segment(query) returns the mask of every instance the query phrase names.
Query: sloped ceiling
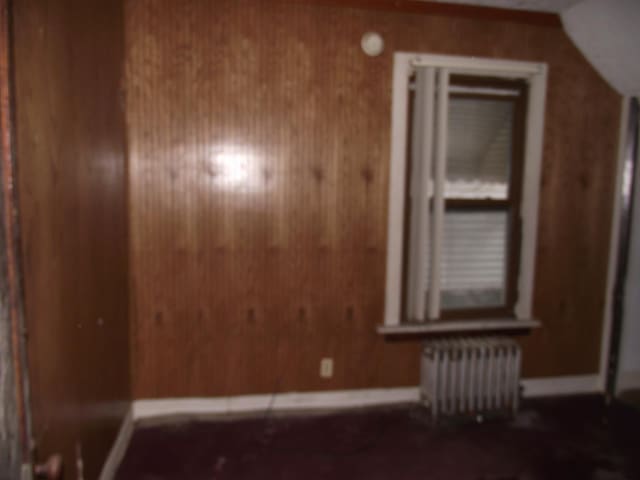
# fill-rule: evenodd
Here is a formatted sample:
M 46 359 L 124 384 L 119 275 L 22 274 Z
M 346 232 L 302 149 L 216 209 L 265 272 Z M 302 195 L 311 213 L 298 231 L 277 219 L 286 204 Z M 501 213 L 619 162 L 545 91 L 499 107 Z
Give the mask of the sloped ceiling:
M 445 3 L 452 3 L 556 13 L 560 15 L 566 32 L 583 54 L 613 88 L 623 95 L 640 96 L 640 0 L 435 0 Z
M 565 30 L 585 56 L 609 83 L 623 95 L 640 95 L 640 0 L 586 0 L 562 12 L 561 16 Z

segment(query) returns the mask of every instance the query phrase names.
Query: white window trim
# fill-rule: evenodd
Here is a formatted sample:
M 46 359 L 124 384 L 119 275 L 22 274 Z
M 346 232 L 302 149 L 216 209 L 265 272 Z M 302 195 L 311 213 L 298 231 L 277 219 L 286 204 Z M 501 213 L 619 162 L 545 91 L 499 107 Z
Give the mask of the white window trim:
M 526 321 L 529 328 L 539 323 L 532 319 L 532 301 L 535 266 L 535 255 L 537 236 L 537 222 L 543 142 L 543 132 L 548 65 L 541 63 L 488 59 L 473 57 L 450 56 L 397 52 L 394 56 L 391 134 L 387 258 L 384 325 L 378 330 L 383 333 L 402 333 L 401 315 L 404 232 L 405 187 L 408 116 L 409 78 L 415 67 L 433 67 L 445 69 L 448 74 L 470 74 L 526 80 L 529 84 L 524 159 L 524 180 L 521 205 L 522 231 L 520 265 L 518 283 L 519 295 L 515 310 L 516 321 Z M 460 322 L 438 322 L 440 332 L 448 324 Z M 505 322 L 505 328 L 513 329 L 513 322 Z M 406 325 L 408 329 L 415 329 L 415 326 Z

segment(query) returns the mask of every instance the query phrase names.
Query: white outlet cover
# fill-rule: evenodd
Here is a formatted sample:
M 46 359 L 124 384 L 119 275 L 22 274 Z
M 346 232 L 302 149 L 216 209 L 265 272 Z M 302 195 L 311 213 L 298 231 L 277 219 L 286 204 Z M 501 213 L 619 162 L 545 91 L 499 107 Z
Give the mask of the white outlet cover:
M 363 35 L 361 42 L 361 45 L 363 50 L 367 55 L 372 56 L 378 56 L 383 52 L 384 48 L 384 41 L 381 35 L 375 32 L 368 32 Z
M 322 358 L 320 364 L 320 377 L 323 378 L 331 378 L 333 375 L 333 359 L 331 358 Z

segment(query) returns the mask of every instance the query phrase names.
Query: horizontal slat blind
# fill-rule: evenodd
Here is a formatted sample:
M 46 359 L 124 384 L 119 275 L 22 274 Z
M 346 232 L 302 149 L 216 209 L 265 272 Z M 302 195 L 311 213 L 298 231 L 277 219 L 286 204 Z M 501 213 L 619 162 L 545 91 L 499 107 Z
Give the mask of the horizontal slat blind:
M 445 216 L 444 227 L 444 244 L 442 258 L 442 308 L 465 308 L 501 305 L 504 301 L 506 270 L 507 213 L 500 211 L 448 211 Z M 429 261 L 427 257 L 427 272 L 430 267 Z

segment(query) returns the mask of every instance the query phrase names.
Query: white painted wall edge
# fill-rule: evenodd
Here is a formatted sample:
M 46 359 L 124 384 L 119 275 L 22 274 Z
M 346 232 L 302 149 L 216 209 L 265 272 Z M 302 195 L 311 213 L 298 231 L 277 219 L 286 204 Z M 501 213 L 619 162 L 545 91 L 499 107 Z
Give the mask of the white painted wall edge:
M 133 402 L 133 420 L 138 420 L 157 417 L 191 415 L 212 415 L 267 411 L 286 411 L 324 409 L 351 408 L 414 402 L 419 401 L 419 387 L 410 387 L 383 389 L 371 389 L 294 393 L 286 393 L 225 397 L 149 399 L 137 400 Z M 525 397 L 537 397 L 582 394 L 602 392 L 598 387 L 599 375 L 588 375 L 527 379 L 522 380 Z
M 111 480 L 114 478 L 118 468 L 127 450 L 134 428 L 134 417 L 133 408 L 131 408 L 124 418 L 117 436 L 107 457 L 99 477 L 99 480 Z

